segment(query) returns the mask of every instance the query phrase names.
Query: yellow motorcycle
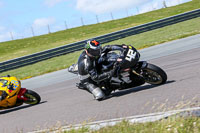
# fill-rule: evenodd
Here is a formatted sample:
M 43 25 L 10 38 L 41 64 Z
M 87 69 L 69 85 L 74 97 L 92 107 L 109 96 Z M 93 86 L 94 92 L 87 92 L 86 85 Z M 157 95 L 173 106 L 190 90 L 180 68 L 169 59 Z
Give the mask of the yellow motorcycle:
M 0 94 L 1 98 L 0 105 L 0 109 L 5 109 L 14 107 L 22 105 L 24 103 L 32 105 L 38 104 L 40 101 L 41 100 L 40 95 L 35 92 L 31 90 L 29 90 L 25 88 L 21 88 L 21 84 L 20 80 L 19 80 L 15 77 L 11 76 L 7 75 L 9 76 L 1 77 L 0 78 Z

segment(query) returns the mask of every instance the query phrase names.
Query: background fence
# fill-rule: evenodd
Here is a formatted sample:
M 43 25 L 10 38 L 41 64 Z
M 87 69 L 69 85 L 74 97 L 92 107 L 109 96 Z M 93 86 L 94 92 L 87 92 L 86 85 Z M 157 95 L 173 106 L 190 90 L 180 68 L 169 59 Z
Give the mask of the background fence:
M 136 7 L 124 9 L 118 10 L 120 11 L 115 11 L 107 13 L 96 15 L 91 15 L 86 17 L 84 16 L 80 17 L 76 17 L 76 15 L 75 15 L 72 17 L 64 19 L 63 21 L 57 22 L 52 18 L 48 18 L 53 20 L 50 21 L 54 21 L 52 23 L 48 22 L 50 23 L 45 24 L 45 26 L 39 27 L 33 24 L 28 23 L 21 26 L 19 27 L 25 27 L 22 29 L 18 29 L 19 28 L 15 26 L 13 27 L 11 26 L 12 29 L 17 29 L 19 30 L 17 31 L 11 30 L 7 33 L 7 37 L 6 40 L 0 40 L 1 41 L 5 41 L 12 40 L 21 39 L 29 37 L 37 36 L 45 34 L 47 34 L 59 31 L 81 26 L 86 25 L 94 24 L 108 21 L 112 20 L 119 19 L 131 16 L 137 15 L 142 13 L 160 9 L 161 8 L 166 8 L 172 6 L 174 6 L 180 4 L 185 0 L 175 0 L 172 2 L 171 3 L 172 0 L 160 0 L 158 4 L 155 5 L 152 0 L 152 3 L 149 3 Z M 187 0 L 187 1 L 191 1 L 189 0 Z
M 101 42 L 102 44 L 106 43 L 119 39 L 129 36 L 133 35 L 152 30 L 156 29 L 173 24 L 191 19 L 198 17 L 200 17 L 200 9 L 199 9 L 181 14 L 163 19 L 145 24 L 134 27 L 119 31 L 104 35 L 93 38 Z M 28 65 L 41 61 L 54 57 L 63 55 L 76 51 L 83 49 L 85 44 L 86 40 L 84 40 L 82 41 L 66 45 L 52 49 L 41 52 L 26 56 L 18 58 L 3 62 L 0 63 L 0 72 L 2 72 L 14 69 Z

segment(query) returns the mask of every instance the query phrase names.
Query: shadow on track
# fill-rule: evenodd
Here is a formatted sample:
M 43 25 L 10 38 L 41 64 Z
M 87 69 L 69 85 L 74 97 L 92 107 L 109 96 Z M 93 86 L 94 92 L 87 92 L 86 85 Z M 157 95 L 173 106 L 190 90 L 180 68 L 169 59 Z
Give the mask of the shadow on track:
M 8 113 L 15 111 L 16 111 L 27 108 L 34 106 L 36 106 L 40 104 L 46 103 L 48 101 L 43 101 L 38 104 L 34 105 L 23 105 L 16 107 L 15 107 L 8 109 L 2 110 L 4 109 L 0 110 L 0 115 Z
M 153 85 L 147 84 L 149 85 L 140 86 L 129 89 L 122 90 L 117 92 L 112 93 L 110 97 L 106 98 L 106 99 L 114 97 L 118 97 L 129 94 L 130 93 L 141 91 L 151 89 L 155 87 L 162 86 L 162 85 Z M 168 81 L 164 84 L 163 85 L 168 84 L 175 82 L 177 81 L 173 80 L 172 81 Z

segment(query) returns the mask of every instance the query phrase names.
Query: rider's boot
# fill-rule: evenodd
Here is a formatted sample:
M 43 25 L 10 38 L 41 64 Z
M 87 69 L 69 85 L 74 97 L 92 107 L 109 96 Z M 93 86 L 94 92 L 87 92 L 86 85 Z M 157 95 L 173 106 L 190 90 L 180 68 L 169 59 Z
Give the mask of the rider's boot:
M 87 86 L 87 88 L 93 95 L 96 100 L 100 100 L 99 101 L 104 99 L 105 97 L 105 95 L 103 91 L 98 87 L 93 84 L 87 83 L 86 88 Z

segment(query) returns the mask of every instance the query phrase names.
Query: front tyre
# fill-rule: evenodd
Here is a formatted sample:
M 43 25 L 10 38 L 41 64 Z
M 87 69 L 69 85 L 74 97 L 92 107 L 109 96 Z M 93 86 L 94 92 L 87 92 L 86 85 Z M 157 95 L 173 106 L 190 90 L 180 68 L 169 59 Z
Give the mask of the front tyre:
M 38 104 L 39 103 L 41 99 L 39 95 L 40 94 L 38 94 L 35 92 L 31 90 L 27 90 L 24 95 L 24 97 L 25 97 L 29 100 L 24 101 L 24 103 L 32 105 Z
M 159 67 L 155 65 L 151 64 L 148 63 L 147 68 L 146 66 L 143 70 L 143 73 L 142 74 L 146 82 L 153 85 L 159 85 L 164 84 L 167 80 L 167 75 L 164 70 L 163 70 Z

